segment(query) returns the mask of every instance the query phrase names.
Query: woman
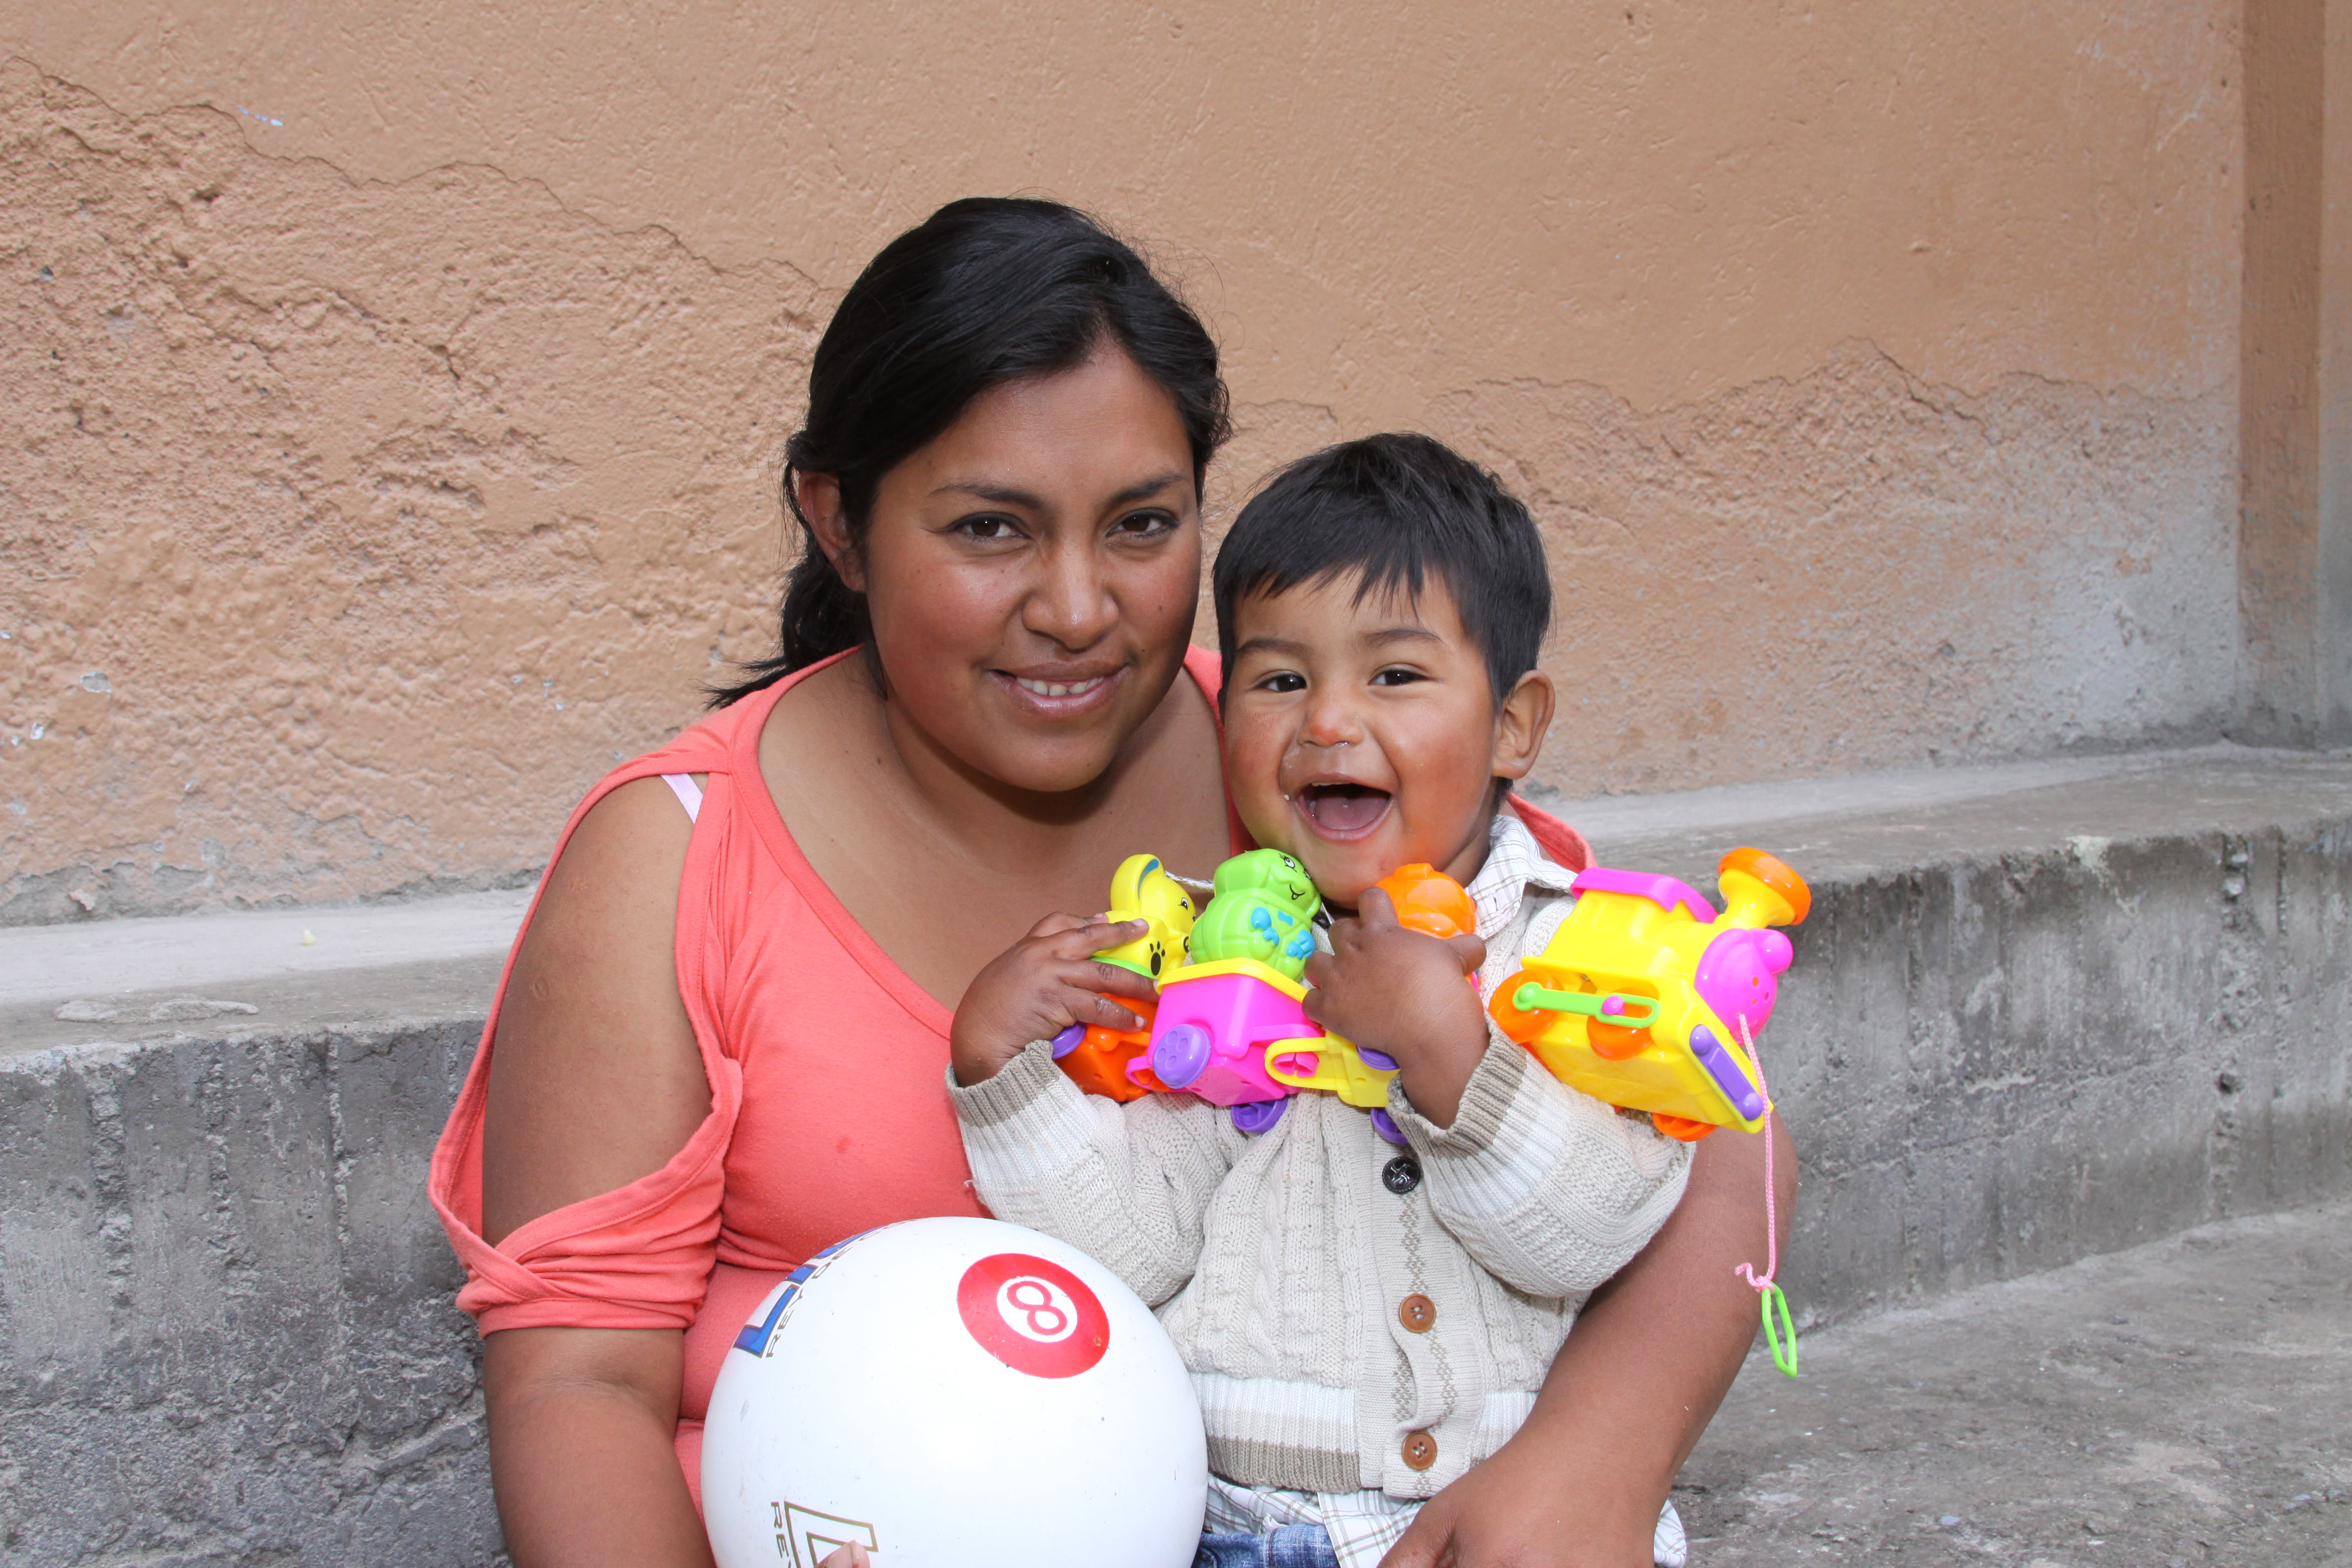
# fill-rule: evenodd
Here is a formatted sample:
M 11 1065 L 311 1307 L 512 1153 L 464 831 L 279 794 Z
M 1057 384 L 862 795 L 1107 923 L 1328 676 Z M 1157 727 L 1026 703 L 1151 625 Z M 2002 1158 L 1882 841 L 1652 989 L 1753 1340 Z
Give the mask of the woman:
M 786 594 L 781 653 L 722 697 L 720 713 L 600 784 L 566 827 L 433 1168 L 434 1198 L 471 1276 L 459 1300 L 483 1329 L 494 1479 L 510 1552 L 519 1565 L 708 1563 L 693 1493 L 701 1415 L 726 1345 L 759 1296 L 809 1252 L 857 1229 L 926 1214 L 976 1214 L 942 1083 L 952 1006 L 977 971 L 1045 911 L 1097 908 L 1108 868 L 1141 846 L 1199 876 L 1239 846 L 1218 774 L 1214 658 L 1189 648 L 1202 562 L 1200 486 L 1227 425 L 1213 343 L 1132 252 L 1078 214 L 1046 202 L 955 202 L 885 248 L 845 298 L 813 361 L 807 425 L 788 446 L 787 498 L 809 543 Z M 1646 1563 L 1658 1504 L 1738 1368 L 1756 1320 L 1730 1263 L 1762 1252 L 1757 1141 L 1706 1143 L 1687 1199 L 1649 1250 L 1587 1306 L 1521 1436 L 1427 1506 L 1391 1564 Z M 1573 837 L 1544 818 L 1537 826 L 1570 854 Z

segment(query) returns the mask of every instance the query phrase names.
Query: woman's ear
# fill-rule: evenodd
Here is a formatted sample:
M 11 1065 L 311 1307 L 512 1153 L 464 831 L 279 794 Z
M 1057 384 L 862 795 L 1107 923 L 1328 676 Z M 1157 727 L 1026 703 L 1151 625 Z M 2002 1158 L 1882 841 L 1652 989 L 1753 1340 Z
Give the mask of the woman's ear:
M 1528 775 L 1539 754 L 1554 713 L 1555 691 L 1549 678 L 1538 668 L 1524 672 L 1500 706 L 1496 720 L 1491 769 L 1493 775 L 1516 781 Z
M 801 515 L 806 520 L 817 543 L 845 585 L 855 593 L 864 593 L 863 563 L 852 539 L 841 502 L 840 486 L 836 478 L 829 474 L 795 471 L 792 478 Z

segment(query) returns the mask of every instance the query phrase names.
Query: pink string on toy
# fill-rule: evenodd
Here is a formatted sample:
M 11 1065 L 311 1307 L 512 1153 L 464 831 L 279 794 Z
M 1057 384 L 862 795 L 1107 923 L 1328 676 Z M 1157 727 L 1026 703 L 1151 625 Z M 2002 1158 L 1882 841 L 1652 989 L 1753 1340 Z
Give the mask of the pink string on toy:
M 1766 1202 L 1768 1219 L 1768 1268 L 1759 1279 L 1749 1263 L 1744 1261 L 1735 1267 L 1735 1273 L 1743 1277 L 1751 1287 L 1762 1293 L 1772 1286 L 1777 1273 L 1777 1212 L 1772 1125 L 1773 1105 L 1760 1060 L 1745 1013 L 1738 1015 L 1738 1026 L 1750 1061 L 1755 1067 L 1759 1085 L 1767 1104 L 1763 1132 L 1766 1139 Z

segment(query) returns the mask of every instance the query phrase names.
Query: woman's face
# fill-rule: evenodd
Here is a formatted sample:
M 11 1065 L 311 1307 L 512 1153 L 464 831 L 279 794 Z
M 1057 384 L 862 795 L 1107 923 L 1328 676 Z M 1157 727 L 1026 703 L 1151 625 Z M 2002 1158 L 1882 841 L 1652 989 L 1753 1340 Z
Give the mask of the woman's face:
M 1026 792 L 1062 795 L 1099 779 L 1174 681 L 1193 625 L 1201 568 L 1200 515 L 1190 447 L 1173 403 L 1124 353 L 1107 347 L 1068 372 L 1002 384 L 978 396 L 956 423 L 882 478 L 863 549 L 827 548 L 851 585 L 866 594 L 895 721 L 954 764 Z M 803 495 L 822 536 L 838 536 L 823 522 L 838 510 L 828 481 L 814 476 Z

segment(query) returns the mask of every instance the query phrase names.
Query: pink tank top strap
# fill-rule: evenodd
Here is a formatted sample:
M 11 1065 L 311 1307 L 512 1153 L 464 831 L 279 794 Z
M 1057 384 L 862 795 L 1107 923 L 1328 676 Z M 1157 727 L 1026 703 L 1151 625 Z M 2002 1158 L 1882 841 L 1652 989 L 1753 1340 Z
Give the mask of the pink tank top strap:
M 674 773 L 660 775 L 677 796 L 684 809 L 690 823 L 698 821 L 703 799 L 703 791 L 689 773 Z

